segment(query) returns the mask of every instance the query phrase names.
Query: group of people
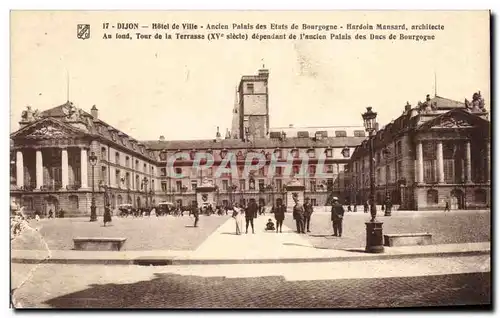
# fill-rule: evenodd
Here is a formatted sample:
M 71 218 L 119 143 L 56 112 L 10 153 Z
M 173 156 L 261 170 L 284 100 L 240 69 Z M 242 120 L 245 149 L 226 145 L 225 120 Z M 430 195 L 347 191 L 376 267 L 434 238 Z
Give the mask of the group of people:
M 249 203 L 247 207 L 242 207 L 237 204 L 234 205 L 232 217 L 233 217 L 235 221 L 236 234 L 241 236 L 243 228 L 243 218 L 245 221 L 245 233 L 248 233 L 248 229 L 250 224 L 253 233 L 255 233 L 254 224 L 254 220 L 259 212 L 259 208 L 254 199 L 250 199 Z M 293 212 L 293 219 L 295 220 L 297 233 L 304 234 L 307 232 L 311 232 L 310 229 L 311 218 L 314 211 L 310 198 L 306 197 L 303 205 L 299 201 L 298 195 L 293 195 L 292 197 L 294 201 Z M 276 231 L 276 233 L 282 233 L 282 228 L 287 209 L 282 200 L 277 198 L 276 205 L 272 207 L 271 212 L 274 216 L 276 221 L 276 227 L 270 218 L 266 224 L 265 231 Z M 334 196 L 331 211 L 331 218 L 333 230 L 333 236 L 342 237 L 342 223 L 344 215 L 344 208 L 339 202 L 338 198 Z

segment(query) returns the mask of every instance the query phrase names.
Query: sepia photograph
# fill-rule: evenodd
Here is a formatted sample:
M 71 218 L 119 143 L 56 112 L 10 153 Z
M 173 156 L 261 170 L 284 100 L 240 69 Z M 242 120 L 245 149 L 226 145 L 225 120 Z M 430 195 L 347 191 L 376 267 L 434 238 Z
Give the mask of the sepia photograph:
M 10 308 L 14 309 L 346 309 L 492 309 L 491 241 L 492 165 L 490 11 L 43 11 L 11 10 L 10 20 Z

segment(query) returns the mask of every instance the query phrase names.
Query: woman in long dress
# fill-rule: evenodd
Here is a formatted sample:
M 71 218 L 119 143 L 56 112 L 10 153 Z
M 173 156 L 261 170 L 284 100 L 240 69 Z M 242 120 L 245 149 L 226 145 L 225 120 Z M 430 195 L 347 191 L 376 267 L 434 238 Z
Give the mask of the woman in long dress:
M 235 220 L 236 230 L 236 235 L 241 235 L 241 233 L 243 226 L 243 218 L 244 210 L 240 208 L 236 203 L 233 208 L 233 215 L 232 215 Z

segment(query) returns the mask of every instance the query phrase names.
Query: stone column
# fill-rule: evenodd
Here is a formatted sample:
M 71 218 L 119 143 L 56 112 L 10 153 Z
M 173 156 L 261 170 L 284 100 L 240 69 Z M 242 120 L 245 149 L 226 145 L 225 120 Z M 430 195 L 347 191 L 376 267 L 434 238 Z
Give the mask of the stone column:
M 18 187 L 23 187 L 24 185 L 24 171 L 23 154 L 20 150 L 16 152 L 16 183 Z
M 444 171 L 443 152 L 443 146 L 442 141 L 438 141 L 437 146 L 436 152 L 437 162 L 437 171 L 438 183 L 444 183 Z
M 416 149 L 417 163 L 417 183 L 421 184 L 422 183 L 424 182 L 424 174 L 423 155 L 423 151 L 422 142 L 420 141 L 418 141 Z M 397 176 L 400 178 L 401 178 L 401 176 Z
M 61 152 L 61 172 L 62 190 L 66 190 L 69 183 L 69 175 L 68 168 L 69 170 L 68 163 L 68 154 L 67 149 L 62 149 Z
M 40 190 L 40 188 L 44 185 L 43 182 L 43 158 L 42 151 L 40 150 L 36 150 L 36 189 Z
M 471 148 L 470 141 L 466 141 L 465 144 L 465 182 L 470 183 L 472 182 L 471 173 Z
M 87 170 L 88 162 L 87 149 L 83 148 L 81 148 L 81 188 L 83 189 L 87 189 L 88 187 L 87 182 L 88 184 L 88 179 Z

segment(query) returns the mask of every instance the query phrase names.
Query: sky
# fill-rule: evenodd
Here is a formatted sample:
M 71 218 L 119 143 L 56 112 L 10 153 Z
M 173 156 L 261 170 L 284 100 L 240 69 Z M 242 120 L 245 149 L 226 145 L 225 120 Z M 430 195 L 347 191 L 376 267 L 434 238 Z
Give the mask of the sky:
M 466 12 L 453 11 L 389 12 L 216 12 L 100 12 L 42 11 L 37 12 L 12 12 L 11 17 L 11 132 L 16 131 L 22 111 L 29 105 L 41 111 L 63 104 L 67 101 L 69 81 L 69 99 L 78 107 L 88 112 L 96 104 L 101 119 L 139 140 L 157 140 L 161 134 L 168 140 L 215 138 L 217 125 L 223 134 L 231 124 L 236 88 L 242 75 L 255 75 L 264 64 L 269 71 L 270 127 L 289 126 L 362 126 L 361 113 L 370 105 L 378 114 L 378 121 L 383 126 L 401 114 L 407 101 L 414 105 L 436 91 L 439 96 L 461 101 L 471 98 L 474 92 L 481 91 L 488 109 L 490 99 L 489 28 L 488 11 Z M 333 41 L 303 40 L 247 41 L 227 40 L 214 42 L 186 40 L 103 40 L 101 25 L 105 23 L 130 22 L 145 24 L 156 23 L 191 22 L 203 25 L 210 23 L 298 23 L 321 24 L 370 23 L 443 24 L 445 29 L 436 33 L 421 31 L 422 34 L 436 34 L 436 40 L 424 42 L 404 41 Z M 90 23 L 92 35 L 88 40 L 76 39 L 77 23 Z

